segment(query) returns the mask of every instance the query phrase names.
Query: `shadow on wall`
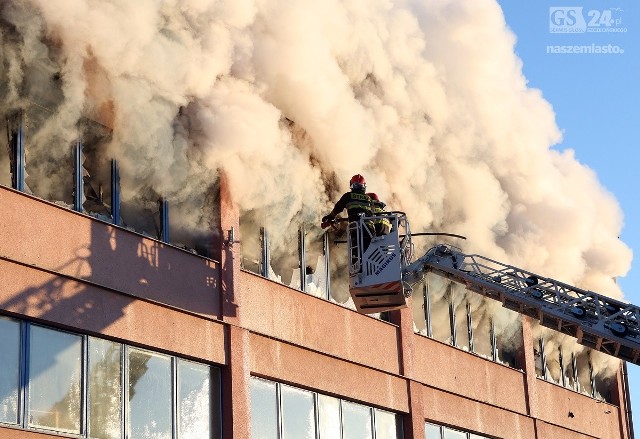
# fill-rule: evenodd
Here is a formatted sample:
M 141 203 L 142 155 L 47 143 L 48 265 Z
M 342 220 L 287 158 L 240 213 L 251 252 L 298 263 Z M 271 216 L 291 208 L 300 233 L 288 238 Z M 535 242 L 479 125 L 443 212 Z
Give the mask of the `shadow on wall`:
M 0 272 L 8 285 L 0 291 L 0 309 L 41 319 L 98 332 L 115 323 L 128 312 L 127 307 L 138 299 L 173 307 L 210 318 L 222 318 L 221 289 L 221 275 L 225 268 L 215 261 L 197 256 L 162 243 L 40 201 L 0 186 Z M 234 306 L 224 306 L 225 311 L 235 312 Z M 137 320 L 153 316 L 135 316 Z M 227 301 L 233 302 L 233 297 L 223 297 Z

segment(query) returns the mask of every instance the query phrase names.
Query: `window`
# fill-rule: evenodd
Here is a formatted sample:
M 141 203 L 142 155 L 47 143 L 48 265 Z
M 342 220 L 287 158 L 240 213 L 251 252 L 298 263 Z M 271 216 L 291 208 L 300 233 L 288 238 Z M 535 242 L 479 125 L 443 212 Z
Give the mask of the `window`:
M 607 375 L 606 369 L 598 373 L 594 373 L 592 357 L 598 355 L 606 355 L 578 345 L 576 341 L 571 340 L 564 336 L 560 338 L 550 337 L 546 338 L 542 337 L 534 339 L 535 374 L 540 378 L 592 397 L 592 398 L 612 402 L 612 377 Z
M 198 439 L 201 437 L 211 437 L 212 425 L 212 419 L 210 415 L 213 409 L 211 389 L 211 370 L 208 366 L 184 360 L 178 360 L 178 398 L 179 436 L 183 439 Z
M 316 435 L 315 432 L 315 420 L 314 397 L 312 392 L 303 390 L 288 386 L 281 385 L 283 439 L 314 439 Z
M 20 373 L 20 323 L 16 320 L 0 317 L 0 352 L 3 352 L 0 356 L 0 422 L 18 424 L 18 397 Z
M 470 433 L 447 427 L 429 423 L 425 423 L 425 435 L 426 439 L 488 439 L 487 437 L 476 434 Z
M 89 337 L 89 376 L 88 380 L 89 420 L 89 436 L 98 439 L 119 439 L 122 435 L 121 417 L 122 393 L 122 380 L 123 376 L 121 367 L 122 353 L 122 346 L 118 343 L 91 337 Z
M 257 379 L 251 379 L 251 411 L 252 439 L 278 439 L 278 416 L 276 387 L 275 383 Z
M 329 396 L 318 394 L 319 424 L 320 438 L 340 438 L 341 436 L 340 400 Z
M 498 303 L 467 291 L 463 287 L 435 274 L 427 274 L 423 292 L 418 287 L 414 291 L 414 307 L 421 306 L 422 310 L 414 308 L 415 324 L 416 332 L 437 340 L 474 353 L 485 358 L 500 362 L 514 368 L 518 367 L 518 352 L 523 345 L 521 319 L 517 313 L 502 307 Z
M 132 348 L 129 350 L 127 370 L 128 374 L 128 383 L 127 390 L 128 408 L 127 417 L 130 434 L 134 437 L 154 439 L 171 438 L 172 405 L 171 400 L 172 393 L 171 386 L 171 361 L 170 357 Z
M 308 391 L 258 378 L 251 378 L 251 413 L 252 439 L 315 439 L 316 437 L 334 439 L 397 439 L 402 437 L 402 419 L 394 413 Z
M 371 408 L 348 402 L 343 402 L 342 408 L 343 422 L 343 439 L 368 439 L 372 438 L 371 417 Z
M 206 365 L 148 351 L 97 338 L 52 329 L 0 316 L 0 424 L 7 424 L 29 429 L 53 431 L 98 439 L 121 439 L 125 438 L 148 439 L 219 439 L 221 435 L 220 414 L 220 378 L 217 369 Z M 127 428 L 122 428 L 125 417 L 127 421 Z
M 393 413 L 375 409 L 375 427 L 376 439 L 395 439 L 402 436 L 400 436 L 402 432 L 398 430 L 399 424 L 398 417 Z
M 82 337 L 76 335 L 32 325 L 30 329 L 29 368 L 29 387 L 28 426 L 78 434 L 80 433 L 81 398 L 82 358 Z

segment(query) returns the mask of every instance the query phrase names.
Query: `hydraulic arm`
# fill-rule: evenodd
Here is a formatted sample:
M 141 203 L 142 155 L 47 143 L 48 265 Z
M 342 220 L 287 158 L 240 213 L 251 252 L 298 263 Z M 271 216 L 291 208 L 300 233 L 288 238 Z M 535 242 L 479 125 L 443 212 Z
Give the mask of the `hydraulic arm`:
M 613 299 L 590 291 L 586 291 L 543 276 L 478 255 L 468 255 L 451 246 L 442 244 L 432 248 L 423 256 L 403 268 L 403 282 L 411 284 L 419 281 L 425 273 L 430 271 L 463 285 L 468 289 L 501 302 L 504 307 L 538 319 L 542 325 L 577 338 L 578 342 L 588 347 L 636 364 L 640 364 L 640 307 Z

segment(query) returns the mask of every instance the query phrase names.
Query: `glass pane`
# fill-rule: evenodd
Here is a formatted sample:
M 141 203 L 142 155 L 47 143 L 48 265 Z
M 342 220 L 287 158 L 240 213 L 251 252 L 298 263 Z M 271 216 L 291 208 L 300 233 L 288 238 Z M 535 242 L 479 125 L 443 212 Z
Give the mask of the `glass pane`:
M 468 438 L 466 433 L 450 429 L 449 429 L 445 427 L 444 430 L 444 439 L 464 439 Z
M 590 351 L 586 350 L 576 355 L 576 364 L 578 376 L 578 391 L 586 395 L 590 396 L 592 392 L 591 379 L 591 370 L 589 362 L 589 352 Z
M 341 437 L 340 405 L 339 399 L 324 395 L 318 394 L 319 425 L 320 439 L 331 439 L 335 438 L 337 439 Z
M 440 439 L 442 438 L 441 433 L 441 427 L 437 425 L 427 423 L 425 426 L 425 433 L 426 439 Z
M 449 308 L 449 300 L 450 282 L 439 276 L 427 274 L 428 290 L 430 301 L 432 337 L 437 340 L 451 345 L 452 339 Z
M 473 344 L 474 352 L 483 357 L 488 359 L 492 359 L 491 332 L 491 312 L 490 303 L 483 296 L 471 294 L 467 298 L 470 304 L 473 328 Z M 496 304 L 501 305 L 498 301 Z
M 469 333 L 467 314 L 467 305 L 464 299 L 464 291 L 460 288 L 453 288 L 452 300 L 454 305 L 456 332 L 456 346 L 468 351 L 470 346 Z
M 186 361 L 178 361 L 178 369 L 179 433 L 180 439 L 199 439 L 211 437 L 211 388 L 210 381 L 211 371 L 209 366 L 194 363 Z
M 211 401 L 212 407 L 211 411 L 212 413 L 212 420 L 211 424 L 212 432 L 212 439 L 222 439 L 222 423 L 221 414 L 222 410 L 221 403 L 221 374 L 219 369 L 215 367 L 211 367 L 211 374 L 212 382 L 211 391 L 212 397 Z
M 11 319 L 0 317 L 0 351 L 3 355 L 0 355 L 0 422 L 16 424 L 18 421 L 18 400 L 20 357 L 20 322 Z
M 249 211 L 247 212 L 241 212 L 239 222 L 240 227 L 241 251 L 242 254 L 241 265 L 243 269 L 258 274 L 262 274 L 262 247 L 259 220 L 255 218 L 255 211 Z
M 313 397 L 313 393 L 311 392 L 286 386 L 281 386 L 282 410 L 283 439 L 315 439 L 315 415 Z
M 326 272 L 324 250 L 324 235 L 321 229 L 315 228 L 308 226 L 305 236 L 305 247 L 306 251 L 305 258 L 306 265 L 305 270 L 306 288 L 306 292 L 315 296 L 324 298 L 328 297 L 326 286 Z
M 268 233 L 270 256 L 268 278 L 277 282 L 300 289 L 300 261 L 298 248 L 299 246 L 299 228 L 300 226 L 298 222 L 291 222 L 285 228 L 281 223 L 282 218 L 272 215 L 268 215 L 265 220 Z
M 91 337 L 89 342 L 89 433 L 92 438 L 104 439 L 121 438 L 121 420 L 122 388 L 121 356 L 122 348 L 121 344 Z
M 474 434 L 470 434 L 469 439 L 487 439 L 486 437 L 479 435 Z
M 12 187 L 12 179 L 11 162 L 8 149 L 10 149 L 11 140 L 9 140 L 8 148 L 0 148 L 0 184 L 8 187 Z M 12 131 L 9 126 L 13 118 L 9 117 L 9 114 L 5 113 L 3 118 L 5 123 L 0 124 L 0 139 L 10 139 L 12 136 Z M 9 132 L 6 131 L 9 127 Z
M 127 370 L 128 376 L 128 414 L 129 436 L 138 439 L 162 439 L 171 437 L 172 425 L 171 380 L 171 358 L 149 352 L 130 348 Z
M 277 408 L 276 387 L 275 383 L 255 378 L 251 378 L 251 435 L 252 439 L 278 439 L 278 434 Z
M 543 367 L 543 356 L 542 349 L 545 347 L 541 338 L 535 338 L 533 341 L 534 356 L 534 360 L 535 372 L 537 377 L 543 377 L 544 372 Z
M 374 410 L 375 418 L 375 423 L 376 439 L 398 439 L 398 416 L 393 413 L 380 410 Z
M 343 410 L 343 439 L 368 439 L 372 438 L 371 419 L 371 409 L 361 405 L 347 402 L 343 402 L 342 408 Z
M 65 432 L 80 433 L 81 384 L 81 365 L 82 345 L 80 336 L 31 325 L 30 333 L 29 362 L 29 426 L 47 428 Z
M 557 384 L 562 384 L 562 372 L 560 366 L 560 347 L 557 340 L 549 338 L 545 340 L 545 353 L 547 372 L 547 378 L 548 380 Z

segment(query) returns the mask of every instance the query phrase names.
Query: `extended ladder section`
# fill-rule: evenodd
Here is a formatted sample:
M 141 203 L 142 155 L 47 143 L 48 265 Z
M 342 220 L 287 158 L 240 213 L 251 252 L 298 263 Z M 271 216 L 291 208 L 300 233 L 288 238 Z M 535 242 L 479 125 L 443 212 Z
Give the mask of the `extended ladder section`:
M 464 285 L 470 290 L 499 301 L 507 308 L 538 319 L 542 325 L 577 338 L 578 342 L 588 347 L 636 364 L 640 364 L 640 307 L 619 301 L 590 291 L 586 291 L 531 272 L 477 255 L 466 255 L 454 247 L 442 244 L 432 248 L 423 256 L 413 263 L 405 266 L 403 273 L 405 280 L 418 281 L 424 273 L 430 271 Z
M 408 222 L 404 213 L 400 212 L 392 212 L 385 215 L 366 217 L 362 217 L 357 221 L 349 222 L 347 230 L 347 241 L 350 259 L 349 265 L 350 285 L 349 290 L 357 310 L 362 313 L 374 313 L 398 309 L 406 307 L 406 296 L 411 293 L 410 287 L 402 281 L 402 268 L 410 262 L 413 250 Z M 376 236 L 374 232 L 374 223 L 383 220 L 389 221 L 392 230 L 387 234 Z

